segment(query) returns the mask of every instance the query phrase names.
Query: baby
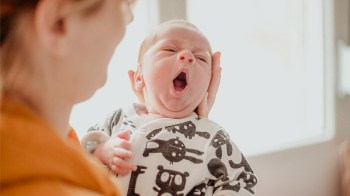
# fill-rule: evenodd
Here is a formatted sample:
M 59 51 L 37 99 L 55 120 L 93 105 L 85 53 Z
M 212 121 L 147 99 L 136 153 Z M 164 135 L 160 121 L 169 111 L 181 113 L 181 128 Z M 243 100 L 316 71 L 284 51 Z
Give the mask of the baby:
M 198 116 L 196 112 L 198 106 L 207 94 L 212 75 L 213 57 L 210 44 L 206 37 L 191 23 L 181 20 L 173 20 L 162 24 L 149 36 L 144 40 L 140 48 L 139 59 L 139 65 L 136 72 L 129 73 L 131 77 L 133 88 L 140 100 L 141 104 L 133 104 L 131 108 L 117 110 L 102 123 L 93 127 L 83 139 L 82 143 L 85 148 L 96 156 L 116 173 L 122 188 L 130 195 L 254 195 L 257 178 L 243 155 L 227 134 L 223 127 L 205 117 Z

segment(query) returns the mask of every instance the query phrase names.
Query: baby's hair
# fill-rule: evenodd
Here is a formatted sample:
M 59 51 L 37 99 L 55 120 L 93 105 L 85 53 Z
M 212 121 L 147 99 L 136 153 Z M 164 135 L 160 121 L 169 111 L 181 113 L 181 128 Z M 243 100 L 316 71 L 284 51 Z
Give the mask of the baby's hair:
M 139 65 L 141 65 L 143 57 L 143 56 L 148 49 L 155 43 L 159 29 L 167 25 L 181 25 L 192 28 L 198 31 L 200 31 L 195 25 L 186 20 L 182 19 L 173 19 L 162 23 L 150 34 L 144 39 L 139 49 L 138 62 Z
M 168 25 L 177 24 L 183 25 L 194 28 L 194 29 L 199 30 L 195 25 L 188 21 L 183 19 L 172 19 L 174 20 L 170 20 L 162 23 L 158 26 Z

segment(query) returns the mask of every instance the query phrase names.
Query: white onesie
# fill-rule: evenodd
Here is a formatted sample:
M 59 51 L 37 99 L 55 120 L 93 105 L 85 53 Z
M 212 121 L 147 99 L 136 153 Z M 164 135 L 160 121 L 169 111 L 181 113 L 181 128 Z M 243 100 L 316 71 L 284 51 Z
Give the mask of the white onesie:
M 94 149 L 97 143 L 103 142 L 118 131 L 126 129 L 131 131 L 131 137 L 130 141 L 132 145 L 131 150 L 133 158 L 129 161 L 137 165 L 137 170 L 132 172 L 125 176 L 121 176 L 117 177 L 122 189 L 126 195 L 131 196 L 142 195 L 146 196 L 159 195 L 172 195 L 176 196 L 185 195 L 198 195 L 202 196 L 213 195 L 227 195 L 238 196 L 254 195 L 257 182 L 256 176 L 243 155 L 237 147 L 230 139 L 225 130 L 216 123 L 206 118 L 199 117 L 195 112 L 182 119 L 161 118 L 149 121 L 135 111 L 142 106 L 134 104 L 133 107 L 126 110 L 117 110 L 102 123 L 91 128 L 86 136 L 83 137 L 82 143 L 86 150 L 90 151 Z M 99 138 L 95 136 L 99 134 Z

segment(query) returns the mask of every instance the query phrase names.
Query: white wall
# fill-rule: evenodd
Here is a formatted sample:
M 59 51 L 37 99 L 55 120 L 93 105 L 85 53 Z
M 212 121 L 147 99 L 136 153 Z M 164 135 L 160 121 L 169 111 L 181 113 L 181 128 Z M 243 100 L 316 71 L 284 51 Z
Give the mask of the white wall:
M 258 190 L 258 195 L 265 196 L 335 196 L 340 195 L 340 176 L 339 147 L 342 141 L 350 139 L 350 98 L 336 98 L 336 133 L 335 138 L 329 141 L 288 150 L 261 155 L 247 158 L 251 161 L 252 166 L 259 177 Z
M 342 141 L 346 140 L 350 141 L 350 96 L 340 97 L 337 91 L 337 82 L 330 82 L 330 86 L 333 91 L 330 98 L 334 100 L 334 110 L 329 112 L 334 114 L 334 123 L 335 135 L 331 140 L 301 147 L 252 157 L 248 157 L 259 178 L 257 190 L 259 196 L 337 196 L 341 194 L 340 189 L 340 176 L 341 174 L 339 156 L 339 146 Z M 325 30 L 335 36 L 329 37 L 326 53 L 330 58 L 326 61 L 329 67 L 328 72 L 334 80 L 332 81 L 337 81 L 338 75 L 338 44 L 340 40 L 349 43 L 350 23 L 350 0 L 334 0 L 334 7 L 330 7 L 329 12 L 334 15 L 333 21 L 326 21 L 332 25 Z M 327 5 L 331 5 L 333 1 L 326 1 Z M 346 75 L 350 78 L 350 72 Z M 333 23 L 335 28 L 331 29 Z

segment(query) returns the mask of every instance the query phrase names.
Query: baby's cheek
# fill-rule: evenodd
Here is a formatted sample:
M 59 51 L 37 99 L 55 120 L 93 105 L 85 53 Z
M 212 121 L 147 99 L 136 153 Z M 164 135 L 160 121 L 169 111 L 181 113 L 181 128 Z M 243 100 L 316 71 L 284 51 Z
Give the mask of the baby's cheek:
M 206 75 L 202 76 L 197 82 L 197 85 L 202 89 L 206 91 L 207 91 L 208 88 L 210 83 L 210 78 L 211 80 L 210 76 Z

